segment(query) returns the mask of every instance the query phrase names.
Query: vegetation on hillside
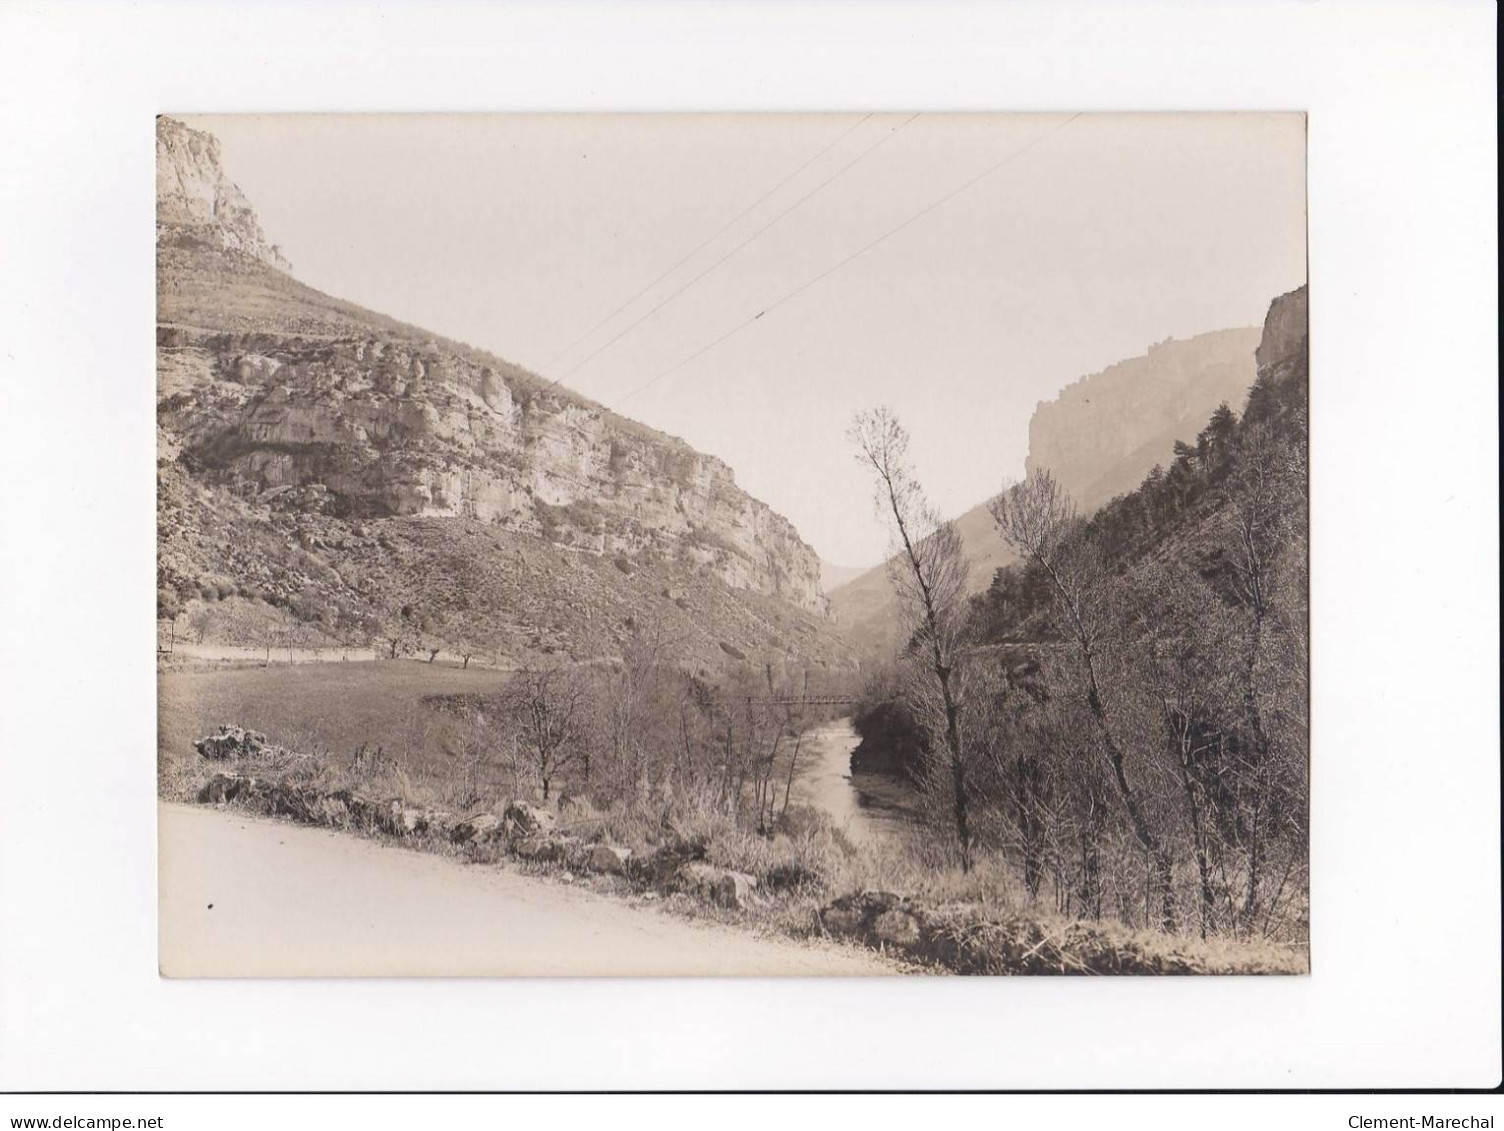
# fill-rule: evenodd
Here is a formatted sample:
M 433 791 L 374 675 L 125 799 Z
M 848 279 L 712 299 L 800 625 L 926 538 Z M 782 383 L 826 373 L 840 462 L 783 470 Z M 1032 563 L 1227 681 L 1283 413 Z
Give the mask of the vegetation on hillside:
M 955 568 L 938 554 L 912 562 L 911 639 L 895 669 L 874 682 L 857 716 L 864 747 L 924 785 L 934 826 L 945 830 L 963 869 L 982 852 L 1007 860 L 1028 892 L 1065 914 L 1210 935 L 1304 939 L 1307 854 L 1307 668 L 1306 371 L 1302 308 L 1299 343 L 1262 365 L 1241 416 L 1221 405 L 1193 442 L 1180 443 L 1170 468 L 1154 468 L 1139 488 L 1084 519 L 1047 472 L 1008 488 L 991 506 L 998 533 L 1020 560 L 999 570 L 986 593 L 969 600 L 948 580 Z
M 768 595 L 730 589 L 691 555 L 644 554 L 629 560 L 579 552 L 476 520 L 415 517 L 353 520 L 242 498 L 227 490 L 198 483 L 175 464 L 158 469 L 158 617 L 176 621 L 178 638 L 270 649 L 341 644 L 373 648 L 391 659 L 444 653 L 506 663 L 604 659 L 619 656 L 638 627 L 651 623 L 674 643 L 678 662 L 691 671 L 720 668 L 728 656 L 723 643 L 745 657 L 781 663 L 794 654 L 815 668 L 850 666 L 850 653 L 823 618 Z

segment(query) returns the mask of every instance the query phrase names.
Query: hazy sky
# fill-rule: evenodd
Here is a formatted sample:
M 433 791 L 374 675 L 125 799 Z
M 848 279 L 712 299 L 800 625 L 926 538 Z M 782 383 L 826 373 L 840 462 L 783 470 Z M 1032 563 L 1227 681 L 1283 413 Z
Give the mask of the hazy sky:
M 887 403 L 913 433 L 912 454 L 929 494 L 949 514 L 968 509 L 1021 473 L 1032 409 L 1071 381 L 1169 338 L 1261 322 L 1270 299 L 1305 282 L 1304 119 L 1298 115 L 875 115 L 782 116 L 185 116 L 221 138 L 223 163 L 307 284 L 504 356 L 728 461 L 742 486 L 787 516 L 827 561 L 861 566 L 882 560 L 889 543 L 843 433 L 857 410 Z M 567 346 L 807 162 L 808 166 L 585 341 Z M 1006 158 L 1002 166 L 781 305 L 769 306 Z M 791 211 L 606 349 L 587 357 L 797 202 Z M 664 373 L 763 310 L 768 313 L 675 371 Z

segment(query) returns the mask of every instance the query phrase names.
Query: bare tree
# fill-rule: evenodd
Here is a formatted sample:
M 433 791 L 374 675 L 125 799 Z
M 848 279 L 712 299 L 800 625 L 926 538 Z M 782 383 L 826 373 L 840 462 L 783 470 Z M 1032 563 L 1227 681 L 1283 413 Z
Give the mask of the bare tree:
M 961 728 L 957 664 L 960 653 L 960 636 L 964 621 L 966 565 L 959 536 L 952 522 L 942 521 L 927 501 L 908 461 L 908 433 L 887 408 L 857 415 L 847 436 L 858 449 L 858 459 L 873 472 L 876 482 L 876 506 L 888 514 L 899 549 L 888 570 L 902 609 L 914 626 L 912 645 L 927 656 L 928 671 L 939 698 L 953 794 L 953 813 L 963 872 L 970 870 L 973 862 L 973 841 L 969 821 L 969 798 Z
M 1168 849 L 1152 825 L 1140 790 L 1129 773 L 1124 741 L 1115 728 L 1105 699 L 1102 678 L 1103 649 L 1108 632 L 1109 592 L 1106 571 L 1096 550 L 1083 538 L 1073 502 L 1046 470 L 1006 489 L 988 507 L 1004 541 L 1046 573 L 1053 586 L 1064 629 L 1076 653 L 1084 683 L 1086 705 L 1100 737 L 1100 748 L 1137 840 L 1151 860 L 1160 897 L 1162 928 L 1173 929 L 1175 916 L 1172 864 Z
M 394 607 L 382 610 L 373 633 L 373 645 L 378 641 L 385 646 L 390 660 L 395 660 L 411 651 L 415 645 L 415 640 L 410 607 L 405 606 L 400 609 Z
M 581 678 L 569 669 L 557 668 L 523 669 L 513 675 L 504 693 L 506 704 L 518 730 L 518 740 L 541 784 L 543 799 L 548 801 L 553 780 L 586 754 L 589 735 L 584 707 L 588 691 Z
M 201 606 L 188 617 L 188 624 L 197 637 L 200 644 L 204 642 L 214 622 L 214 614 L 205 606 Z
M 1256 430 L 1246 441 L 1226 488 L 1227 505 L 1219 511 L 1222 558 L 1233 595 L 1244 614 L 1242 669 L 1244 757 L 1252 789 L 1247 790 L 1243 831 L 1245 858 L 1245 888 L 1238 918 L 1242 927 L 1251 928 L 1259 913 L 1268 831 L 1265 827 L 1266 812 L 1275 792 L 1276 763 L 1262 705 L 1269 692 L 1263 662 L 1270 623 L 1274 619 L 1276 595 L 1284 585 L 1283 571 L 1304 567 L 1304 547 L 1301 543 L 1305 481 L 1302 447 L 1274 444 L 1266 434 Z M 1303 628 L 1280 636 L 1304 636 Z
M 644 717 L 651 698 L 661 680 L 663 657 L 670 653 L 670 645 L 661 627 L 655 624 L 634 627 L 622 648 L 621 662 L 602 672 L 599 698 L 605 741 L 603 755 L 608 756 L 607 775 L 618 779 L 614 784 L 619 788 L 630 786 L 646 792 L 650 771 L 646 756 L 645 727 L 649 720 Z M 591 766 L 586 762 L 586 781 L 590 780 Z
M 1015 720 L 1009 717 L 1011 702 L 1009 675 L 1001 661 L 977 659 L 961 668 L 967 712 L 963 721 L 963 741 L 973 761 L 968 775 L 973 797 L 985 815 L 1000 818 L 992 823 L 994 836 L 1019 854 L 1025 886 L 1032 899 L 1038 896 L 1042 871 L 1042 829 L 1038 802 L 1041 780 L 1037 758 L 1022 744 L 1011 741 Z
M 791 702 L 786 713 L 786 727 L 794 735 L 795 741 L 785 783 L 785 790 L 780 819 L 787 813 L 795 774 L 807 722 L 807 709 L 805 703 L 809 695 L 810 674 L 807 668 L 803 671 L 803 682 L 800 698 L 796 704 Z
M 1133 668 L 1146 703 L 1162 729 L 1163 747 L 1169 755 L 1169 775 L 1178 786 L 1198 879 L 1200 935 L 1205 939 L 1216 926 L 1218 902 L 1213 873 L 1221 871 L 1219 826 L 1237 828 L 1237 816 L 1226 812 L 1236 781 L 1236 746 L 1224 722 L 1236 687 L 1225 659 L 1235 653 L 1228 614 L 1208 585 L 1195 571 L 1176 563 L 1144 562 L 1133 571 L 1129 611 L 1135 615 L 1138 640 Z

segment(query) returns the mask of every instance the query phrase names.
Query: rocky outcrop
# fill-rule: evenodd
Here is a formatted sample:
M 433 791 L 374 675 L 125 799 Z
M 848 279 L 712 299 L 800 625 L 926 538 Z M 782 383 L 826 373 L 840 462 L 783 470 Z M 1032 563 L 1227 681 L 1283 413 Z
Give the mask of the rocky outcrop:
M 250 204 L 240 189 L 225 176 L 220 161 L 219 142 L 210 134 L 192 129 L 168 116 L 157 117 L 157 219 L 159 239 L 196 239 L 222 250 L 238 252 L 283 270 L 291 269 L 278 248 L 267 241 Z
M 503 810 L 502 820 L 509 832 L 524 836 L 546 836 L 552 832 L 557 819 L 553 813 L 524 801 L 515 800 L 508 803 Z
M 217 733 L 203 737 L 195 743 L 195 748 L 201 757 L 212 760 L 222 760 L 234 758 L 255 758 L 267 752 L 280 752 L 280 748 L 269 747 L 265 735 L 231 724 L 221 726 Z
M 606 843 L 598 843 L 591 848 L 587 864 L 593 871 L 610 874 L 625 875 L 632 853 L 630 849 Z
M 739 488 L 730 467 L 674 438 L 636 424 L 495 358 L 364 312 L 236 259 L 237 252 L 264 265 L 279 263 L 239 190 L 223 177 L 215 139 L 163 117 L 158 128 L 159 251 L 159 451 L 207 481 L 249 498 L 266 498 L 353 519 L 407 516 L 474 519 L 540 538 L 579 553 L 629 560 L 646 554 L 681 561 L 731 587 L 773 596 L 804 610 L 824 613 L 819 559 L 788 521 Z M 172 251 L 183 240 L 196 243 L 193 255 Z M 205 257 L 200 244 L 228 254 Z M 217 303 L 235 308 L 221 318 Z M 257 312 L 248 330 L 246 309 Z
M 576 837 L 565 835 L 537 834 L 517 838 L 511 841 L 511 850 L 518 858 L 538 863 L 559 863 L 578 867 L 590 858 L 592 850 Z
M 1090 511 L 1115 496 L 1134 489 L 1156 464 L 1169 463 L 1175 441 L 1193 439 L 1213 411 L 1224 401 L 1239 411 L 1254 380 L 1257 327 L 1207 333 L 1182 341 L 1171 339 L 1150 347 L 1146 355 L 1126 360 L 1066 386 L 1054 400 L 1039 404 L 1030 422 L 1026 475 L 1047 468 L 1083 510 Z
M 1258 378 L 1261 383 L 1273 385 L 1289 379 L 1307 380 L 1309 359 L 1308 322 L 1308 287 L 1303 286 L 1274 299 L 1266 316 L 1256 355 Z
M 676 875 L 676 887 L 706 901 L 731 910 L 745 910 L 757 885 L 756 878 L 746 873 L 722 868 L 700 861 L 691 861 L 680 865 Z
M 464 818 L 451 826 L 451 840 L 457 844 L 481 844 L 505 835 L 501 819 L 494 814 L 488 813 L 481 813 Z

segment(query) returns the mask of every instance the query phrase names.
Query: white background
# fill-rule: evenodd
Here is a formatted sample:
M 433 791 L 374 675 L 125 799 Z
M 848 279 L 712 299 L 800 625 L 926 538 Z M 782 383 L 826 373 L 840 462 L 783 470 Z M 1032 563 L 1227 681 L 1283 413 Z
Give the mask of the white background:
M 1494 9 L 1490 4 L 1030 4 L 419 5 L 29 4 L 0 4 L 0 697 L 0 1089 L 855 1087 L 1492 1086 L 1500 1076 L 1496 298 Z M 156 978 L 154 842 L 154 114 L 160 111 L 704 109 L 952 110 L 1304 109 L 1310 113 L 1314 680 L 1313 975 L 1294 979 L 181 983 Z M 145 1100 L 87 1105 L 93 1114 L 160 1111 Z M 1344 1101 L 1323 1125 L 1392 1106 Z M 85 1113 L 76 1102 L 27 1103 L 30 1114 Z

